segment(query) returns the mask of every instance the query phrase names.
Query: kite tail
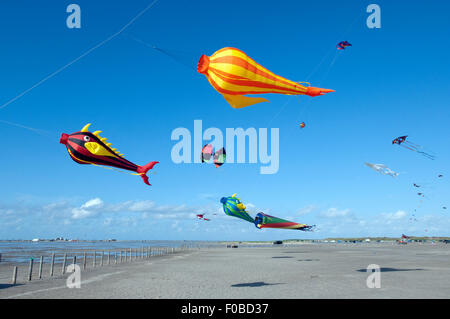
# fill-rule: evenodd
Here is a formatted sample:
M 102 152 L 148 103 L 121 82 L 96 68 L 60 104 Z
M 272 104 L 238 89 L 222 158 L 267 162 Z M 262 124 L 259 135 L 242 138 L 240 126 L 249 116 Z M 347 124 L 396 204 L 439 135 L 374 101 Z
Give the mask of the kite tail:
M 324 94 L 332 92 L 336 92 L 335 91 L 330 89 L 326 89 L 314 87 L 307 87 L 306 93 L 305 94 L 313 97 L 316 96 L 324 95 Z
M 137 172 L 142 178 L 145 184 L 150 185 L 148 176 L 146 174 L 149 170 L 153 168 L 153 166 L 160 162 L 155 161 L 153 161 L 143 166 L 139 166 L 137 170 Z

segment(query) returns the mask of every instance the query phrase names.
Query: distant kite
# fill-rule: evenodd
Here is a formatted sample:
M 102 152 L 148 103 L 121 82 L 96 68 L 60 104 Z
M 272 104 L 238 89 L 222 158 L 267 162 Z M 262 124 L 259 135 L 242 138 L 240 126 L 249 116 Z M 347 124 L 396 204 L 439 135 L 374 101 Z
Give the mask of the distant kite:
M 224 148 L 222 146 L 222 148 L 215 152 L 214 155 L 214 163 L 216 168 L 221 166 L 225 163 L 226 159 L 226 152 Z
M 256 216 L 254 221 L 255 225 L 258 229 L 267 228 L 290 229 L 306 231 L 310 231 L 314 226 L 310 226 L 305 224 L 296 223 L 276 217 L 265 214 L 261 212 L 256 215 Z
M 210 221 L 210 219 L 204 217 L 205 214 L 198 214 L 196 215 L 198 219 L 208 221 Z
M 216 91 L 218 91 L 233 108 L 241 108 L 263 102 L 269 102 L 265 98 L 257 97 L 247 97 L 246 95 L 273 93 L 291 95 L 303 95 L 316 96 L 323 95 L 330 92 L 334 92 L 334 90 L 305 86 L 279 76 L 266 69 L 257 63 L 242 51 L 235 48 L 227 47 L 217 51 L 211 56 L 202 55 L 198 63 L 197 70 L 200 73 L 205 75 L 210 83 Z
M 430 159 L 434 160 L 435 156 L 426 152 L 423 151 L 424 147 L 406 140 L 408 136 L 402 136 L 395 138 L 392 142 L 392 144 L 396 144 L 410 150 L 418 153 Z
M 300 124 L 300 128 L 304 128 L 306 126 L 305 122 L 301 122 Z
M 366 161 L 365 165 L 380 173 L 384 175 L 388 175 L 394 177 L 396 177 L 400 174 L 398 173 L 397 173 L 388 168 L 386 165 L 382 164 L 377 164 L 367 163 Z
M 70 157 L 76 162 L 80 164 L 87 164 L 116 167 L 117 168 L 136 172 L 131 175 L 140 175 L 146 185 L 150 185 L 146 173 L 151 169 L 159 162 L 153 161 L 143 166 L 139 166 L 125 159 L 122 154 L 115 149 L 110 147 L 112 143 L 106 143 L 107 139 L 99 136 L 100 131 L 96 131 L 92 133 L 87 130 L 91 124 L 89 122 L 80 132 L 76 132 L 69 135 L 64 133 L 61 136 L 60 143 L 66 145 Z
M 202 148 L 201 155 L 201 162 L 204 163 L 209 163 L 211 159 L 213 152 L 213 148 L 211 144 L 207 144 Z
M 224 148 L 223 147 L 217 151 L 215 153 L 211 144 L 207 144 L 202 148 L 201 155 L 201 159 L 202 163 L 208 163 L 211 161 L 211 157 L 213 157 L 213 158 L 214 162 L 216 168 L 221 166 L 225 163 L 226 159 L 226 152 Z M 213 155 L 213 151 L 214 152 L 214 156 Z
M 336 47 L 339 50 L 345 50 L 346 47 L 352 46 L 352 44 L 351 44 L 347 41 L 342 41 L 338 43 Z

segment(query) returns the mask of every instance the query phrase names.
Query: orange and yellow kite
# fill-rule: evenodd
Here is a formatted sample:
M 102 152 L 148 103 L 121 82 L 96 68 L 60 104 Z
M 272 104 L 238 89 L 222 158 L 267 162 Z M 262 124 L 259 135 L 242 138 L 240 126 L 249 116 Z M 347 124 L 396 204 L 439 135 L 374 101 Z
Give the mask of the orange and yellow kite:
M 335 90 L 325 89 L 302 85 L 279 76 L 261 66 L 239 49 L 228 47 L 219 50 L 210 57 L 202 54 L 197 67 L 197 71 L 205 75 L 210 83 L 218 92 L 222 94 L 228 103 L 234 108 L 240 108 L 256 104 L 262 102 L 269 102 L 266 99 L 258 97 L 248 97 L 243 95 L 252 94 L 257 94 L 274 93 L 290 95 L 301 95 L 318 96 Z

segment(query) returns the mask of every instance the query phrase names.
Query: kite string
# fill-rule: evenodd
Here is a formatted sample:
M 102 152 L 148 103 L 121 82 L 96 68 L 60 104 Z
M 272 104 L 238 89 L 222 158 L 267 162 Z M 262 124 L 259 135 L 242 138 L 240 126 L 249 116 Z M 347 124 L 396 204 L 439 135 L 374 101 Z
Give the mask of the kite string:
M 99 43 L 85 52 L 78 57 L 68 63 L 52 73 L 42 79 L 29 88 L 25 90 L 18 95 L 8 101 L 0 106 L 0 110 L 4 108 L 15 101 L 53 77 L 67 68 L 89 54 L 100 47 L 107 43 L 120 34 L 155 4 L 159 0 L 155 0 L 141 11 L 133 18 L 118 31 L 104 40 Z
M 123 34 L 125 35 L 131 39 L 146 46 L 159 52 L 169 57 L 175 61 L 195 71 L 196 72 L 197 71 L 195 67 L 192 66 L 192 65 L 182 61 L 182 60 L 169 52 L 154 45 L 152 45 L 146 42 L 141 39 L 136 37 L 129 34 Z
M 7 124 L 9 125 L 18 127 L 29 130 L 36 133 L 40 135 L 49 136 L 48 133 L 50 133 L 50 132 L 46 130 L 38 129 L 30 127 L 16 123 L 11 122 L 3 120 L 0 120 L 1 123 Z

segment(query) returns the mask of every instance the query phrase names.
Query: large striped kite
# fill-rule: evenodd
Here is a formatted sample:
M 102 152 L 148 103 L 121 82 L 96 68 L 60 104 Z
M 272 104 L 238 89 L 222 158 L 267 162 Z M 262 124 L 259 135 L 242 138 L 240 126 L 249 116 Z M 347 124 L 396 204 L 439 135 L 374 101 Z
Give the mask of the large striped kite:
M 265 99 L 260 97 L 248 97 L 243 95 L 252 94 L 257 94 L 274 93 L 290 95 L 301 95 L 318 96 L 335 90 L 325 89 L 302 85 L 279 76 L 261 66 L 239 49 L 227 47 L 219 50 L 211 56 L 202 55 L 197 66 L 197 71 L 205 75 L 210 83 L 218 92 L 222 94 L 228 103 L 234 108 L 240 108 L 263 102 L 269 102 Z

